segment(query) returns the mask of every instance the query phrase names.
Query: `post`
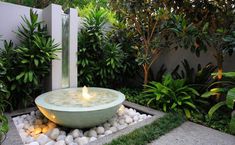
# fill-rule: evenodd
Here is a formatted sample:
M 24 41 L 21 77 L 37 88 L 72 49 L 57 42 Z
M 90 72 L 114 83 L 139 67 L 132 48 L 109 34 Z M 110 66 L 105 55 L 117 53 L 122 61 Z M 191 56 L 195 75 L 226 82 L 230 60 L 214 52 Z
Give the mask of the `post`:
M 44 9 L 42 13 L 43 21 L 47 24 L 48 32 L 54 40 L 54 42 L 59 44 L 59 46 L 57 47 L 61 48 L 62 46 L 62 8 L 60 5 L 52 4 L 50 5 Z M 60 50 L 57 54 L 58 59 L 56 59 L 52 61 L 50 78 L 49 79 L 49 84 L 48 89 L 50 90 L 54 90 L 62 88 L 62 53 Z
M 69 86 L 70 88 L 77 87 L 77 48 L 77 43 L 78 27 L 77 10 L 72 8 L 70 8 L 69 11 Z

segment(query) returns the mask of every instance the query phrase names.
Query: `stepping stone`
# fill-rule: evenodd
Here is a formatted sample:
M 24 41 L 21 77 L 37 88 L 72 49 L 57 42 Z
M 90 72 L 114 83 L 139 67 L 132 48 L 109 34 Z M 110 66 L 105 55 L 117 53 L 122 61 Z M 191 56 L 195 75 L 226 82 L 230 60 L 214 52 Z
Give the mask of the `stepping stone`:
M 218 131 L 201 125 L 190 122 L 185 122 L 179 127 L 160 137 L 159 139 L 155 140 L 150 144 L 148 145 L 235 145 L 235 136 Z

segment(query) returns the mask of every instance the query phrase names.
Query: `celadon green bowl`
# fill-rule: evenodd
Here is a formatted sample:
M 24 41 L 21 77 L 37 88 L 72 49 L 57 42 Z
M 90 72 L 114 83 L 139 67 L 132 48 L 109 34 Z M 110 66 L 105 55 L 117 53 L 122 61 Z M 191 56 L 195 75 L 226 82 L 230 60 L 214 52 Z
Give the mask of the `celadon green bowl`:
M 91 88 L 87 88 L 92 92 L 96 92 L 99 93 L 100 91 L 115 96 L 112 100 L 111 102 L 90 106 L 82 106 L 76 105 L 66 106 L 50 103 L 46 101 L 52 97 L 60 101 L 59 97 L 63 96 L 64 97 L 68 97 L 69 92 L 81 92 L 83 88 L 73 88 L 63 89 L 52 91 L 42 94 L 35 99 L 35 102 L 37 106 L 42 113 L 46 117 L 53 122 L 62 126 L 64 126 L 72 128 L 88 128 L 93 127 L 105 122 L 106 121 L 114 116 L 117 111 L 125 100 L 125 96 L 121 92 L 110 89 L 93 87 L 89 87 Z M 78 100 L 71 99 L 71 101 L 76 101 Z M 98 97 L 102 99 L 102 95 Z M 106 98 L 107 100 L 107 96 L 106 94 Z

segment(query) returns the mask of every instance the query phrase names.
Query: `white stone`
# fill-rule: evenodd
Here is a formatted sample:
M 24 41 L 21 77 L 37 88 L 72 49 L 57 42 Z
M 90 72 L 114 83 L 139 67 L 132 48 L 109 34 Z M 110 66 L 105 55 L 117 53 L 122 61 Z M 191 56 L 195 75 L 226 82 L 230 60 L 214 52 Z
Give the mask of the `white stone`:
M 20 123 L 16 126 L 18 130 L 23 128 L 24 127 L 24 123 Z
M 35 128 L 34 131 L 35 136 L 36 135 L 41 133 L 42 129 L 38 127 L 39 128 Z
M 128 126 L 125 124 L 123 125 L 121 125 L 117 126 L 117 129 L 120 130 L 126 128 Z
M 114 127 L 112 127 L 109 129 L 113 132 L 116 132 L 117 130 L 117 128 L 113 126 Z
M 40 119 L 38 118 L 41 118 L 43 116 L 41 112 L 38 110 L 35 112 L 36 118 Z
M 98 134 L 102 134 L 106 131 L 105 130 L 103 127 L 99 126 L 99 128 L 98 126 L 96 130 Z
M 24 127 L 23 128 L 27 130 L 29 129 L 30 125 L 28 124 L 24 124 Z
M 32 142 L 27 145 L 41 145 L 39 143 L 35 141 L 36 142 Z
M 48 132 L 49 128 L 48 126 L 44 126 L 42 129 L 42 133 L 44 133 Z
M 27 144 L 35 141 L 34 140 L 33 138 L 29 136 L 30 137 L 25 137 L 23 140 L 23 142 Z
M 35 116 L 35 111 L 31 111 L 30 114 L 31 116 Z
M 87 137 L 83 137 L 79 138 L 76 138 L 75 140 L 78 145 L 84 145 L 88 143 L 89 141 Z
M 94 141 L 98 139 L 95 137 L 92 137 L 88 140 L 91 141 L 89 142 Z
M 88 136 L 91 137 L 97 137 L 97 132 L 95 130 L 91 130 L 88 132 Z
M 73 138 L 76 138 L 80 136 L 80 131 L 78 129 L 74 129 L 71 134 L 72 134 Z
M 53 145 L 66 145 L 65 141 L 63 140 L 61 140 L 57 142 Z
M 137 115 L 133 117 L 133 120 L 136 121 L 140 118 L 138 117 Z
M 106 135 L 98 135 L 98 138 L 101 138 L 105 136 Z
M 107 135 L 112 134 L 112 131 L 110 130 L 106 130 L 104 134 Z
M 44 124 L 48 123 L 48 120 L 45 116 L 42 121 Z
M 116 123 L 115 121 L 112 125 L 112 126 L 117 127 L 118 125 L 117 121 Z
M 126 117 L 125 122 L 129 124 L 133 122 L 133 119 L 130 117 Z
M 51 133 L 49 137 L 54 140 L 58 137 L 60 132 L 58 128 L 54 128 Z
M 52 129 L 56 127 L 56 124 L 52 122 L 48 122 L 47 124 L 50 130 L 51 129 Z
M 73 136 L 71 135 L 67 135 L 65 139 L 66 144 L 68 144 L 73 142 Z
M 89 131 L 85 131 L 84 133 L 84 137 L 85 136 L 89 137 L 88 136 Z
M 103 124 L 104 128 L 108 128 L 112 125 L 109 123 L 105 123 Z
M 50 140 L 46 135 L 42 134 L 41 134 L 37 137 L 36 141 L 37 139 L 37 143 L 38 141 L 40 145 L 43 145 L 50 141 Z
M 43 123 L 41 119 L 36 119 L 34 124 L 37 125 L 41 125 Z
M 56 140 L 56 141 L 65 140 L 66 136 L 67 135 L 59 135 Z
M 60 131 L 59 135 L 66 135 L 66 132 L 64 131 Z
M 123 125 L 124 123 L 125 125 L 125 120 L 124 119 L 120 119 L 119 122 L 119 124 Z
M 79 145 L 77 143 L 73 142 L 72 142 L 67 145 Z
M 44 145 L 54 145 L 55 143 L 55 141 L 51 141 L 53 140 L 50 141 Z

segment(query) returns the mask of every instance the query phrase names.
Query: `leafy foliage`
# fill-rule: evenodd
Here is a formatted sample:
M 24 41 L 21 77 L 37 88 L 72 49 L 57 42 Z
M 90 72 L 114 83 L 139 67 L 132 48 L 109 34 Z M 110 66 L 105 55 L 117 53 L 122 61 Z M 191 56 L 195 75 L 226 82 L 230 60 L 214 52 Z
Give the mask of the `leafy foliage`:
M 229 76 L 230 80 L 230 81 L 219 81 L 214 83 L 213 85 L 218 87 L 211 88 L 209 91 L 202 94 L 202 97 L 207 98 L 212 97 L 210 96 L 226 95 L 226 96 L 225 100 L 221 100 L 213 106 L 212 106 L 208 112 L 209 119 L 210 118 L 212 118 L 213 114 L 219 109 L 223 106 L 226 105 L 228 109 L 234 110 L 235 91 L 235 85 L 233 81 L 231 81 L 231 79 L 235 78 L 235 75 L 232 75 L 235 73 L 229 72 L 227 76 Z M 230 129 L 233 134 L 234 132 L 234 128 L 235 124 L 234 120 L 234 116 L 232 116 L 230 123 Z M 230 78 L 231 77 L 233 78 Z
M 46 27 L 41 23 L 43 22 L 38 22 L 38 15 L 30 9 L 30 19 L 25 18 L 27 17 L 22 17 L 22 19 L 25 24 L 21 24 L 16 33 L 20 41 L 20 45 L 14 48 L 12 42 L 5 42 L 5 48 L 1 50 L 0 56 L 3 62 L 3 66 L 5 67 L 7 72 L 3 75 L 0 76 L 1 80 L 2 80 L 7 84 L 7 88 L 11 93 L 10 101 L 15 109 L 16 107 L 26 106 L 31 103 L 32 98 L 35 97 L 39 93 L 41 93 L 42 86 L 42 82 L 45 77 L 50 71 L 50 65 L 52 60 L 56 58 L 57 44 L 54 44 L 53 40 L 47 34 Z
M 188 87 L 190 86 L 185 85 L 185 81 L 183 80 L 177 79 L 179 80 L 174 80 L 171 75 L 167 75 L 163 77 L 162 83 L 156 82 L 151 82 L 147 85 L 145 87 L 144 93 L 147 100 L 148 100 L 148 104 L 146 105 L 151 105 L 149 104 L 154 103 L 154 105 L 158 105 L 162 107 L 163 111 L 167 111 L 172 110 L 176 111 L 183 110 L 185 114 L 189 119 L 191 115 L 191 110 L 196 110 L 196 105 L 195 107 L 193 99 L 194 100 L 196 96 L 199 96 L 198 92 L 192 88 Z
M 44 8 L 48 6 L 48 5 L 52 3 L 62 5 L 62 7 L 65 11 L 66 10 L 71 7 L 75 7 L 73 8 L 80 7 L 84 7 L 88 4 L 91 3 L 95 5 L 104 7 L 107 6 L 107 0 L 19 0 L 2 0 L 4 1 L 17 4 L 29 6 L 29 7 Z
M 108 39 L 104 30 L 104 27 L 107 22 L 106 16 L 107 16 L 105 11 L 97 9 L 95 9 L 85 18 L 84 23 L 84 27 L 79 34 L 78 39 L 78 63 L 77 61 L 78 67 L 78 85 L 81 86 L 85 85 L 100 86 L 110 86 L 112 81 L 113 83 L 117 80 L 123 66 L 123 60 L 125 56 L 121 48 L 120 44 L 110 43 Z

